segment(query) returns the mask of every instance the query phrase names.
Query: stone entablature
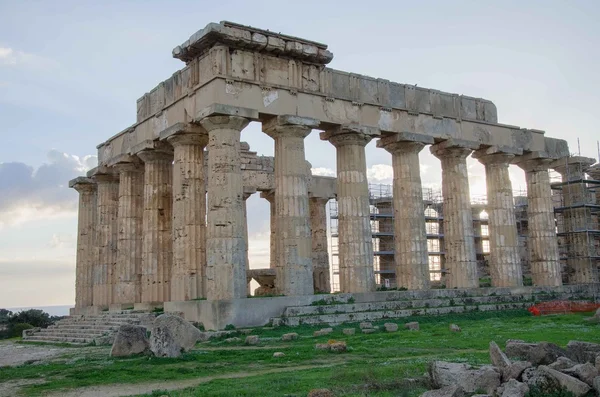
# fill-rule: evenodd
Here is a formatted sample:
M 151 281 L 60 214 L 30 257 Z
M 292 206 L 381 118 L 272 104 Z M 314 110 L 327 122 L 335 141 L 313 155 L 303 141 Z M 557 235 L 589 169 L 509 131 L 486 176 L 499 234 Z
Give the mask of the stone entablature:
M 199 119 L 199 112 L 214 103 L 255 110 L 249 119 L 263 121 L 273 116 L 290 114 L 316 119 L 320 122 L 320 130 L 329 126 L 355 123 L 386 133 L 410 131 L 431 136 L 437 140 L 452 138 L 465 140 L 487 146 L 495 146 L 547 152 L 555 159 L 569 154 L 566 141 L 544 137 L 543 131 L 499 124 L 495 105 L 490 101 L 423 88 L 326 68 L 322 63 L 310 62 L 303 52 L 295 50 L 270 52 L 252 46 L 252 38 L 257 29 L 223 22 L 219 25 L 211 24 L 193 36 L 191 42 L 201 44 L 185 67 L 137 101 L 137 123 L 98 146 L 101 165 L 119 154 L 128 153 L 132 147 L 142 141 L 158 139 L 162 131 L 182 121 L 191 122 Z M 291 42 L 289 37 L 268 32 L 270 38 Z M 298 44 L 313 43 L 298 39 Z

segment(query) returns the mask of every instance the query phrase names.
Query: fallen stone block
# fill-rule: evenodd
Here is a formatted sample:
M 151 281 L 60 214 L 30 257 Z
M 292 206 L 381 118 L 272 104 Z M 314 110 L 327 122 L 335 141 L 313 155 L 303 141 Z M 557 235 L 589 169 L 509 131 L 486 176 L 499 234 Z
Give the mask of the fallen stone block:
M 549 368 L 554 369 L 560 371 L 564 369 L 571 368 L 576 365 L 578 364 L 567 357 L 558 357 L 556 361 L 555 362 L 548 365 Z
M 158 357 L 179 357 L 181 353 L 192 349 L 201 336 L 201 332 L 189 322 L 178 316 L 169 314 L 162 314 L 155 319 L 152 329 L 150 339 L 150 350 Z
M 346 329 L 342 329 L 344 330 L 342 331 L 344 335 L 354 335 L 355 333 L 355 329 L 353 328 L 344 328 Z
M 255 345 L 259 343 L 260 340 L 258 335 L 248 335 L 245 340 L 245 344 L 248 345 Z
M 365 328 L 367 329 L 362 329 L 362 333 L 365 334 L 371 334 L 376 332 L 376 329 L 370 328 Z
M 330 344 L 326 343 L 318 343 L 315 345 L 315 349 L 318 350 L 330 350 L 331 347 Z
M 323 328 L 323 329 L 316 331 L 313 334 L 314 337 L 318 337 L 320 336 L 327 335 L 333 332 L 333 329 L 331 328 Z
M 491 341 L 489 345 L 489 349 L 491 364 L 503 371 L 511 365 L 511 361 L 509 359 L 494 341 Z
M 572 376 L 573 376 L 584 382 L 590 386 L 593 386 L 593 382 L 596 377 L 600 376 L 599 371 L 595 368 L 596 367 L 589 362 L 584 364 L 578 364 L 570 368 L 559 371 Z
M 411 331 L 418 331 L 420 330 L 419 323 L 417 322 L 410 322 L 405 324 L 405 328 Z
M 548 365 L 556 361 L 560 356 L 566 356 L 566 351 L 558 346 L 554 344 L 546 342 L 541 342 L 533 347 L 528 354 L 527 361 L 529 361 L 535 366 L 544 365 Z
M 529 392 L 529 388 L 527 384 L 518 381 L 514 379 L 512 379 L 507 382 L 501 385 L 496 391 L 496 395 L 500 397 L 523 397 Z
M 392 323 L 385 323 L 384 325 L 386 332 L 394 332 L 398 331 L 398 324 Z
M 452 332 L 461 332 L 461 328 L 458 325 L 454 324 L 450 324 L 449 326 L 449 330 Z
M 282 352 L 275 352 L 273 355 L 274 358 L 281 358 L 285 356 L 286 355 Z
M 600 354 L 600 344 L 591 343 L 587 342 L 575 341 L 571 341 L 567 344 L 566 351 L 566 356 L 572 360 L 578 363 L 583 364 L 589 362 L 594 364 L 597 356 Z
M 502 378 L 505 383 L 511 379 L 520 380 L 523 372 L 527 369 L 532 367 L 531 363 L 527 361 L 517 361 L 512 363 L 506 368 L 502 369 Z
M 591 389 L 589 385 L 585 383 L 574 377 L 552 369 L 545 365 L 541 365 L 537 368 L 540 372 L 547 375 L 551 378 L 555 380 L 563 387 L 573 394 L 576 397 L 581 397 L 588 393 Z
M 120 326 L 116 335 L 111 349 L 110 356 L 115 357 L 124 357 L 147 352 L 150 346 L 146 328 L 141 326 L 125 324 Z
M 288 341 L 297 340 L 299 337 L 300 336 L 296 333 L 287 333 L 283 335 L 282 334 L 281 340 L 284 341 Z
M 509 358 L 527 360 L 529 356 L 529 352 L 538 344 L 532 343 L 527 343 L 523 341 L 519 340 L 507 340 L 506 344 L 505 353 Z
M 474 368 L 467 364 L 438 361 L 433 361 L 429 367 L 429 373 L 431 381 L 434 387 L 440 388 L 453 385 L 458 385 L 467 393 L 474 393 L 479 390 L 483 390 L 487 393 L 493 393 L 497 387 L 501 385 L 501 375 L 492 366 L 483 366 L 479 368 Z
M 229 338 L 225 339 L 225 342 L 228 343 L 234 343 L 241 342 L 241 339 L 238 337 L 231 337 L 233 338 Z
M 334 341 L 331 343 L 329 343 L 330 346 L 330 350 L 333 352 L 339 353 L 348 351 L 347 350 L 347 346 L 346 342 L 342 341 Z
M 362 322 L 359 324 L 359 328 L 362 329 L 368 329 L 373 328 L 373 326 L 371 322 Z

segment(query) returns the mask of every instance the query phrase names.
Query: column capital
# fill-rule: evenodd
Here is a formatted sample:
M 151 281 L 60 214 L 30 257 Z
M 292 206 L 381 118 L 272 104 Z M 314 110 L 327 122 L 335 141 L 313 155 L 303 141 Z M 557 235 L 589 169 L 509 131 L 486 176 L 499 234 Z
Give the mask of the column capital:
M 435 144 L 430 147 L 430 151 L 433 155 L 439 159 L 447 157 L 454 157 L 462 159 L 466 159 L 473 151 L 479 148 L 480 144 L 471 141 L 456 139 L 449 139 Z
M 483 165 L 494 164 L 510 164 L 515 156 L 522 154 L 522 149 L 516 149 L 508 147 L 492 146 L 474 151 L 472 157 L 480 161 Z
M 119 176 L 117 170 L 113 167 L 103 166 L 99 166 L 88 171 L 87 176 L 97 183 L 110 183 L 119 181 Z
M 172 147 L 165 142 L 160 141 L 148 140 L 144 140 L 131 148 L 130 150 L 131 154 L 135 154 L 144 162 L 160 161 L 164 161 L 173 160 L 173 151 Z
M 108 164 L 114 168 L 118 173 L 125 172 L 139 172 L 143 171 L 143 166 L 142 162 L 139 157 L 133 155 L 123 154 L 117 156 L 110 160 Z
M 216 115 L 212 116 L 208 116 L 204 118 L 198 120 L 198 123 L 209 133 L 215 130 L 224 129 L 230 129 L 234 130 L 241 131 L 249 124 L 250 120 L 246 118 L 237 116 L 231 116 Z
M 377 145 L 378 148 L 382 148 L 393 154 L 397 154 L 415 152 L 419 152 L 423 149 L 425 145 L 434 143 L 433 137 L 425 135 L 410 133 L 398 133 L 396 134 L 391 134 L 384 136 L 378 140 Z
M 311 130 L 319 127 L 319 121 L 315 119 L 291 115 L 280 115 L 272 118 L 262 124 L 262 131 L 274 139 L 280 136 L 298 136 L 303 138 L 310 134 Z
M 572 176 L 582 174 L 588 170 L 596 161 L 595 159 L 581 156 L 571 156 L 562 158 L 556 160 L 550 164 L 550 168 L 555 170 L 564 176 Z
M 356 124 L 349 124 L 347 125 L 342 125 L 325 131 L 320 133 L 320 139 L 329 141 L 336 147 L 348 145 L 355 145 L 366 146 L 372 139 L 380 136 L 380 133 L 378 129 L 371 127 L 363 126 Z
M 177 123 L 172 126 L 164 130 L 160 134 L 160 140 L 169 142 L 174 147 L 182 145 L 199 145 L 204 147 L 208 142 L 208 135 L 206 129 L 201 126 L 201 125 L 189 123 Z
M 69 187 L 74 189 L 80 193 L 86 193 L 95 191 L 97 187 L 95 182 L 91 178 L 80 176 L 69 181 Z
M 513 160 L 513 164 L 517 165 L 526 172 L 532 172 L 547 171 L 554 159 L 547 157 L 545 153 L 538 152 L 532 153 L 534 152 L 520 156 L 516 156 Z

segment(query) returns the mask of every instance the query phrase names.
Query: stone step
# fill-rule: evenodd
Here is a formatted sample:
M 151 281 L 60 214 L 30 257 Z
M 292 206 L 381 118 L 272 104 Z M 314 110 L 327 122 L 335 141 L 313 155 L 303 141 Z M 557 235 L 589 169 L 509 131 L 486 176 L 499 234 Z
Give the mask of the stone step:
M 40 330 L 23 338 L 27 341 L 81 344 L 83 345 L 91 343 L 97 338 L 108 340 L 117 332 L 120 326 L 127 324 L 138 325 L 143 321 L 148 321 L 148 317 L 154 316 L 153 314 L 141 312 L 130 312 L 125 311 L 117 313 L 111 312 L 88 316 L 74 316 L 63 319 L 45 329 Z
M 89 344 L 93 342 L 93 338 L 71 337 L 63 337 L 51 336 L 53 337 L 42 336 L 34 335 L 36 336 L 31 336 L 24 339 L 25 341 L 34 342 L 60 343 L 65 343 L 74 344 L 85 345 Z
M 412 300 L 354 303 L 322 305 L 300 306 L 287 307 L 284 312 L 284 317 L 329 314 L 353 313 L 370 311 L 399 310 L 429 308 L 449 306 L 479 305 L 484 304 L 525 302 L 531 304 L 533 303 L 530 296 L 520 295 L 506 295 L 504 296 L 495 296 L 473 297 L 441 299 L 428 299 Z
M 317 325 L 321 324 L 334 325 L 345 323 L 367 321 L 376 321 L 386 319 L 407 317 L 411 316 L 436 315 L 480 311 L 495 311 L 527 308 L 531 306 L 532 302 L 516 302 L 512 303 L 488 304 L 478 305 L 456 306 L 448 306 L 400 310 L 390 310 L 368 311 L 353 313 L 342 313 L 284 317 L 272 318 L 273 326 L 278 326 L 285 325 L 289 326 L 308 325 Z

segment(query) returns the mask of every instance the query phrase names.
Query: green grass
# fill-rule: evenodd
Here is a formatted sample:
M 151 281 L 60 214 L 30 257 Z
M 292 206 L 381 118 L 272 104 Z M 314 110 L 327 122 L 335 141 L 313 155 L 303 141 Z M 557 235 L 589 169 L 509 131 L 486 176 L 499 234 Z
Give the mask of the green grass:
M 306 326 L 266 329 L 256 328 L 253 333 L 262 337 L 257 347 L 244 347 L 244 342 L 228 343 L 223 338 L 200 344 L 180 359 L 162 359 L 143 356 L 121 359 L 108 358 L 109 348 L 97 347 L 70 350 L 65 356 L 46 364 L 4 368 L 0 368 L 0 382 L 21 379 L 44 379 L 45 383 L 27 386 L 23 390 L 23 395 L 36 396 L 47 392 L 102 384 L 170 381 L 244 373 L 244 377 L 233 379 L 215 379 L 196 387 L 168 393 L 154 392 L 156 396 L 167 394 L 172 397 L 187 396 L 304 396 L 313 388 L 329 388 L 341 396 L 417 396 L 425 390 L 422 386 L 405 384 L 405 379 L 422 377 L 430 360 L 440 359 L 480 364 L 489 362 L 488 346 L 492 339 L 503 347 L 507 339 L 522 339 L 528 341 L 548 341 L 564 346 L 571 339 L 600 343 L 599 325 L 586 322 L 581 314 L 534 317 L 524 310 L 499 312 L 475 312 L 443 316 L 417 317 L 374 322 L 377 326 L 389 321 L 400 324 L 400 330 L 395 333 L 378 332 L 373 334 L 342 335 L 342 328 L 359 327 L 355 323 L 335 327 L 332 334 L 314 338 L 312 332 L 323 327 Z M 315 343 L 325 343 L 330 339 L 345 340 L 349 347 L 348 353 L 336 354 L 314 350 Z M 279 337 L 286 332 L 297 332 L 301 338 L 295 341 L 282 342 Z M 403 324 L 411 321 L 419 321 L 421 330 L 417 332 L 403 330 Z M 462 329 L 462 333 L 451 333 L 448 329 L 449 323 L 457 323 Z M 286 357 L 277 359 L 272 357 L 274 351 L 285 351 Z M 264 373 L 264 371 L 286 371 L 278 373 Z

